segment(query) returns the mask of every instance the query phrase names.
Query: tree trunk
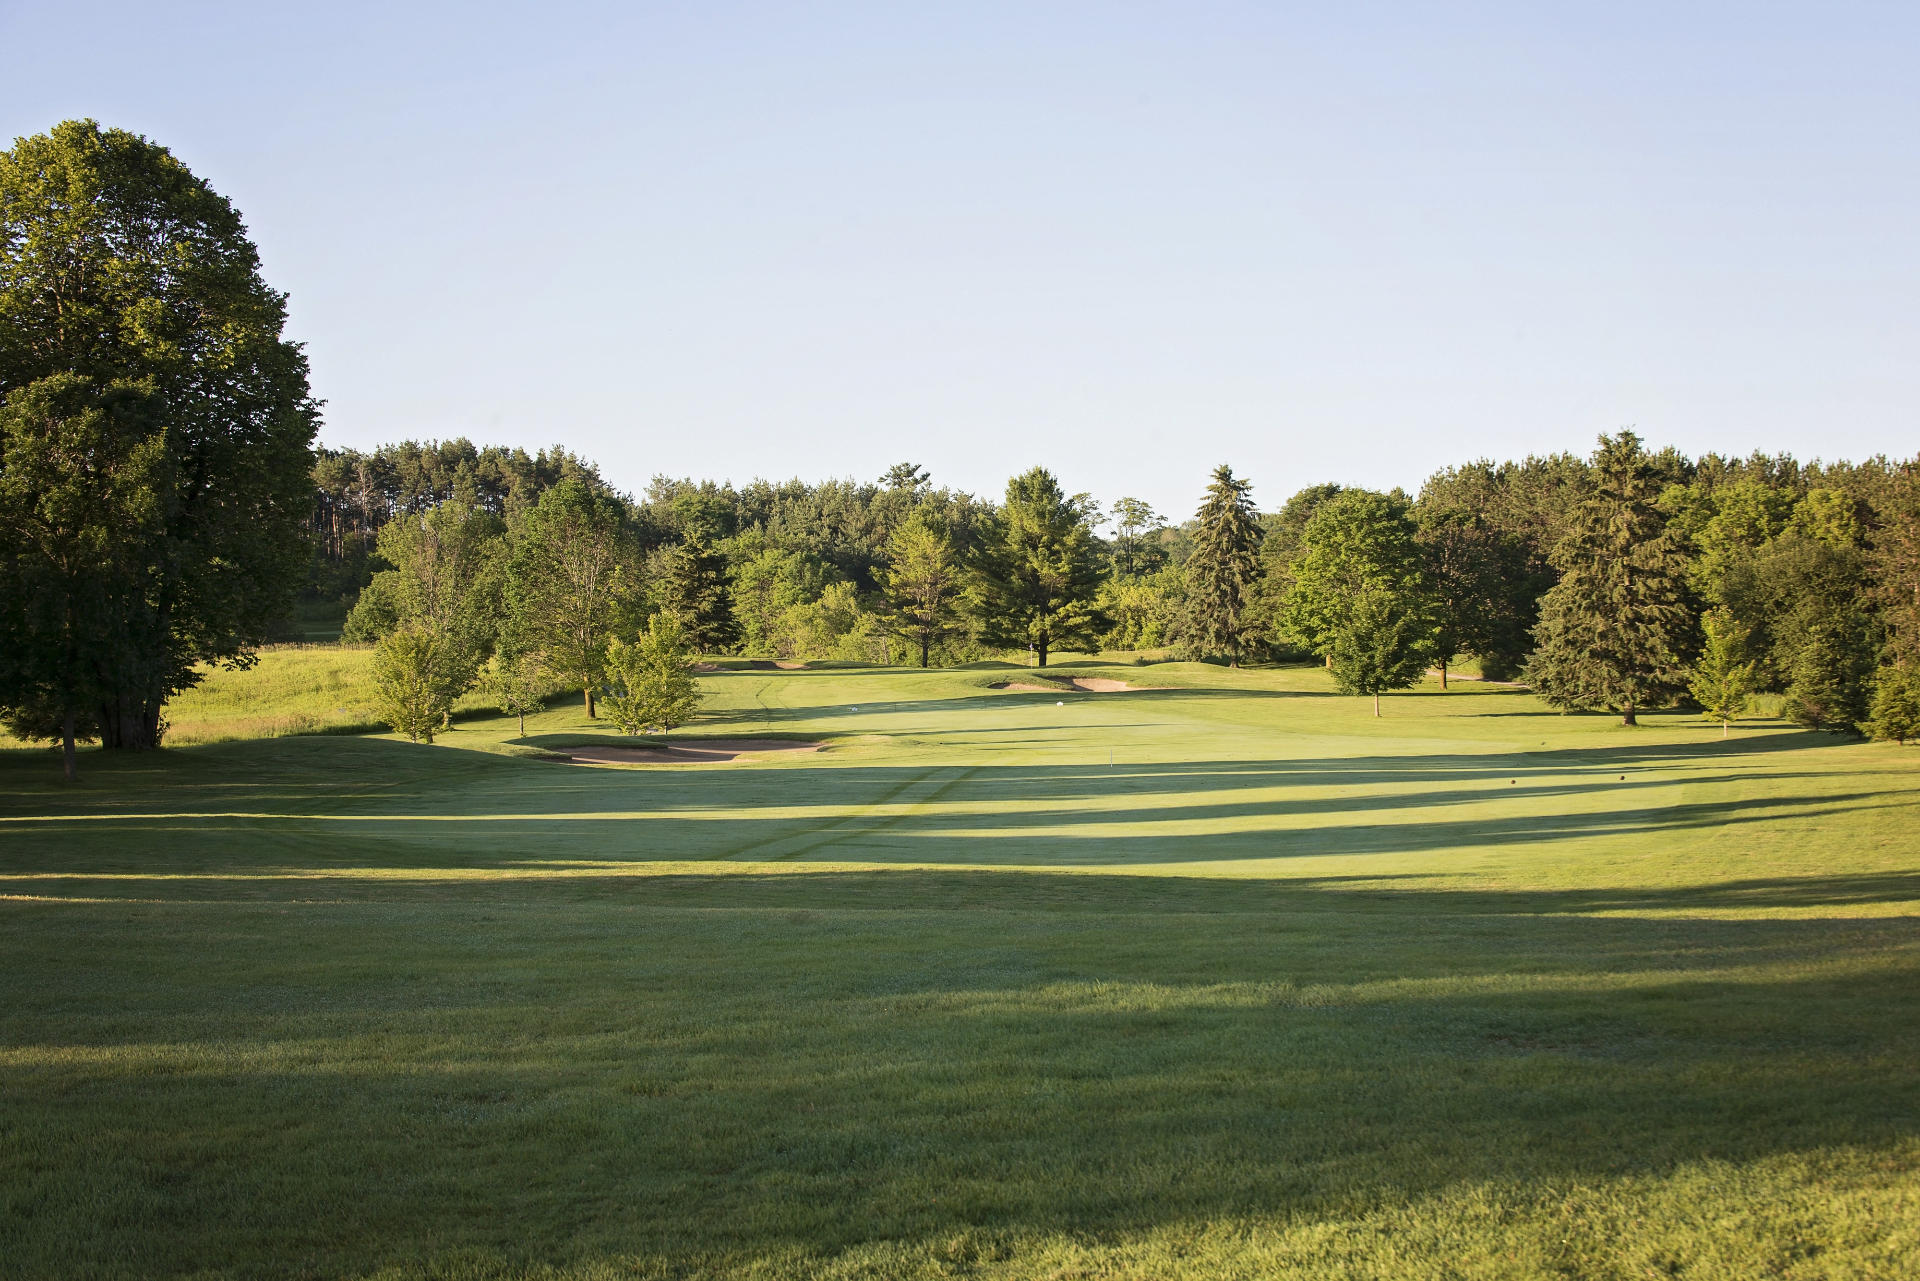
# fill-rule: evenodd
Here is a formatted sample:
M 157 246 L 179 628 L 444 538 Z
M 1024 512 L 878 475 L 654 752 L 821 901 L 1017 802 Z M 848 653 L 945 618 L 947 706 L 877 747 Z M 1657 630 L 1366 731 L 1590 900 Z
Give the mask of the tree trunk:
M 1623 710 L 1623 726 L 1637 726 L 1637 721 L 1635 713 L 1635 708 L 1630 704 Z
M 524 712 L 518 713 L 519 731 L 519 737 L 525 737 L 525 727 Z
M 596 706 L 591 685 L 583 687 L 586 714 L 589 719 L 596 718 Z
M 1443 658 L 1439 663 L 1439 673 L 1442 688 L 1444 692 L 1448 687 L 1447 661 Z
M 159 745 L 160 706 L 157 701 L 150 703 L 122 696 L 102 704 L 99 709 L 99 726 L 101 746 L 109 750 L 151 750 Z
M 1331 667 L 1331 656 L 1330 651 L 1324 655 L 1324 665 L 1325 669 L 1330 671 Z
M 1726 739 L 1729 735 L 1729 722 L 1725 719 L 1723 719 L 1723 739 Z
M 1037 659 L 1036 667 L 1043 668 L 1047 665 L 1048 651 L 1048 644 L 1044 641 L 1039 643 L 1034 647 Z
M 75 742 L 75 715 L 70 709 L 64 715 L 62 727 L 63 775 L 67 783 L 77 782 L 77 762 Z
M 930 642 L 929 638 L 923 635 L 920 641 L 920 666 L 924 669 L 929 668 L 929 656 Z
M 1373 695 L 1373 714 L 1377 717 L 1381 716 L 1380 705 L 1380 694 L 1376 690 Z

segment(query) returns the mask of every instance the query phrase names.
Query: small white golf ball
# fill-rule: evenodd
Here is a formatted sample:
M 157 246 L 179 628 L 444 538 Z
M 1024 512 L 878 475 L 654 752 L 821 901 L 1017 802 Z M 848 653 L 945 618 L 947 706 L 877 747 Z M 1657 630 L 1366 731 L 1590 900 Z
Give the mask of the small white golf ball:
M 1056 706 L 1060 707 L 1064 707 L 1064 701 L 1056 702 Z

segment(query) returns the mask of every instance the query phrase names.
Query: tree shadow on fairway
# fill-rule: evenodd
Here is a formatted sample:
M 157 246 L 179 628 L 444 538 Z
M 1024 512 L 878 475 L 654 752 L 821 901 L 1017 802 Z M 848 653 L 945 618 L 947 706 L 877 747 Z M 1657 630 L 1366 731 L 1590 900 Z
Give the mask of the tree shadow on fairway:
M 0 1245 L 25 1275 L 186 1272 L 257 1254 L 275 1271 L 357 1275 L 464 1248 L 531 1265 L 623 1257 L 661 1275 L 742 1271 L 752 1259 L 827 1259 L 880 1242 L 906 1243 L 933 1272 L 939 1245 L 969 1232 L 1014 1252 L 1059 1237 L 1096 1245 L 1179 1224 L 1244 1220 L 1265 1226 L 1351 1218 L 1495 1184 L 1521 1202 L 1620 1177 L 1658 1178 L 1698 1161 L 1752 1163 L 1859 1152 L 1869 1164 L 1909 1162 L 1920 1115 L 1920 921 L 1669 921 L 1551 914 L 1706 903 L 1858 902 L 1914 893 L 1913 877 L 1731 882 L 1702 890 L 1602 895 L 1353 891 L 1346 883 L 903 870 L 629 878 L 625 890 L 587 903 L 524 884 L 516 901 L 152 906 L 72 905 L 51 921 L 12 909 L 6 1007 L 8 1138 L 0 1173 L 25 1213 L 0 1223 Z
M 378 740 L 284 740 L 273 753 L 211 750 L 173 755 L 158 771 L 108 779 L 92 789 L 14 788 L 0 792 L 0 874 L 260 871 L 309 864 L 477 870 L 600 860 L 829 860 L 1026 866 L 1284 860 L 1307 856 L 1392 854 L 1720 831 L 1917 806 L 1920 780 L 1892 765 L 1821 771 L 1778 759 L 1783 743 L 1763 738 L 1746 749 L 1628 744 L 1520 755 L 1475 753 L 1131 764 L 1001 765 L 955 752 L 952 764 L 704 766 L 697 770 L 597 770 L 417 748 Z M 199 893 L 213 884 L 204 875 L 176 888 Z

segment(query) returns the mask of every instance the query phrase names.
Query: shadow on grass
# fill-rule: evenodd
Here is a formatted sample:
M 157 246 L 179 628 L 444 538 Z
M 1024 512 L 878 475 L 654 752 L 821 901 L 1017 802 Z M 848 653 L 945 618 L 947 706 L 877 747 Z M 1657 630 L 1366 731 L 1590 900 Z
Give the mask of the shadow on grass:
M 1735 881 L 1703 890 L 1601 895 L 1352 891 L 1349 883 L 906 870 L 595 879 L 586 900 L 521 882 L 512 900 L 144 906 L 79 905 L 33 916 L 8 908 L 5 1045 L 30 1049 L 0 1073 L 9 1103 L 0 1167 L 17 1213 L 0 1221 L 0 1248 L 27 1274 L 173 1273 L 208 1268 L 356 1275 L 464 1248 L 527 1266 L 621 1256 L 663 1275 L 744 1270 L 749 1261 L 825 1259 L 892 1241 L 927 1257 L 958 1236 L 1016 1253 L 1048 1237 L 1097 1244 L 1183 1224 L 1250 1219 L 1267 1227 L 1361 1216 L 1494 1184 L 1521 1202 L 1623 1176 L 1656 1179 L 1690 1163 L 1824 1155 L 1806 1177 L 1830 1179 L 1837 1153 L 1896 1169 L 1920 1130 L 1920 922 L 1560 918 L 1542 913 L 1711 903 L 1812 904 L 1914 896 L 1914 876 Z M 1284 909 L 1312 899 L 1355 909 L 1305 919 Z

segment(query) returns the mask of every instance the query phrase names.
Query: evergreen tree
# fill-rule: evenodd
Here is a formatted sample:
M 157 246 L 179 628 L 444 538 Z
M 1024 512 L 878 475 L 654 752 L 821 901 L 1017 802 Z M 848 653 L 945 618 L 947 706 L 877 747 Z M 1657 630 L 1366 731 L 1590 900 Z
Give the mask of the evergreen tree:
M 1689 566 L 1684 546 L 1656 503 L 1663 481 L 1662 470 L 1631 431 L 1603 437 L 1591 463 L 1590 489 L 1569 518 L 1568 530 L 1551 556 L 1562 577 L 1543 599 L 1528 676 L 1537 695 L 1563 709 L 1601 707 L 1621 713 L 1623 724 L 1634 725 L 1638 709 L 1666 703 L 1686 690 L 1686 665 L 1695 627 L 1685 584 Z
M 1438 667 L 1443 690 L 1447 685 L 1449 664 L 1463 652 L 1480 657 L 1484 674 L 1496 676 L 1513 668 L 1525 650 L 1526 632 L 1533 622 L 1534 600 L 1515 593 L 1516 586 L 1529 587 L 1524 546 L 1517 537 L 1492 525 L 1482 512 L 1429 502 L 1425 495 L 1415 507 L 1416 535 L 1426 579 L 1433 593 L 1435 630 L 1432 656 Z
M 1728 734 L 1730 722 L 1743 714 L 1756 683 L 1756 666 L 1745 658 L 1745 632 L 1726 610 L 1717 608 L 1702 616 L 1705 644 L 1690 677 L 1690 691 L 1708 718 L 1720 720 L 1725 738 Z
M 630 736 L 653 730 L 664 734 L 692 719 L 704 699 L 693 671 L 692 656 L 678 622 L 669 615 L 655 614 L 633 643 L 617 639 L 610 643 L 607 663 L 608 681 L 604 701 L 615 724 Z
M 1796 649 L 1782 711 L 1787 718 L 1804 727 L 1838 733 L 1852 733 L 1867 717 L 1868 686 L 1871 675 L 1872 644 L 1868 638 L 1868 620 L 1856 609 L 1816 615 Z
M 1903 660 L 1878 670 L 1871 716 L 1866 728 L 1870 737 L 1881 741 L 1892 740 L 1902 744 L 1920 734 L 1920 663 L 1910 660 Z
M 695 535 L 682 543 L 671 555 L 662 587 L 662 608 L 677 624 L 686 643 L 699 653 L 725 653 L 739 640 L 726 558 L 703 538 Z
M 1422 599 L 1379 587 L 1364 588 L 1334 626 L 1327 643 L 1328 668 L 1342 693 L 1372 695 L 1374 716 L 1380 716 L 1380 695 L 1383 691 L 1408 688 L 1419 682 L 1429 662 L 1433 631 L 1432 619 Z
M 1889 491 L 1882 507 L 1880 528 L 1875 532 L 1871 563 L 1872 595 L 1886 631 L 1889 651 L 1895 658 L 1909 663 L 1920 662 L 1920 461 L 1905 464 L 1890 480 Z
M 959 564 L 946 532 L 925 519 L 915 518 L 898 527 L 889 543 L 890 563 L 881 575 L 889 611 L 887 621 L 891 630 L 918 647 L 921 667 L 929 667 L 930 648 L 955 630 L 962 582 Z
M 969 601 L 985 644 L 1009 648 L 1032 648 L 1043 668 L 1053 648 L 1094 643 L 1102 622 L 1095 606 L 1101 582 L 1098 551 L 1081 497 L 1067 497 L 1049 471 L 1036 467 L 1009 481 L 1004 503 L 971 575 Z
M 1193 552 L 1184 567 L 1188 586 L 1184 632 L 1188 644 L 1203 655 L 1224 655 L 1235 668 L 1247 651 L 1254 631 L 1252 603 L 1260 572 L 1259 551 L 1263 533 L 1250 498 L 1251 482 L 1235 478 L 1227 464 L 1216 467 L 1206 498 L 1196 516 Z
M 511 654 L 537 653 L 547 670 L 582 691 L 588 717 L 596 716 L 595 691 L 602 682 L 608 639 L 631 625 L 641 602 L 637 550 L 627 528 L 625 506 L 617 497 L 593 490 L 580 479 L 568 479 L 547 490 L 510 531 L 511 550 L 505 584 L 507 620 L 505 649 Z

